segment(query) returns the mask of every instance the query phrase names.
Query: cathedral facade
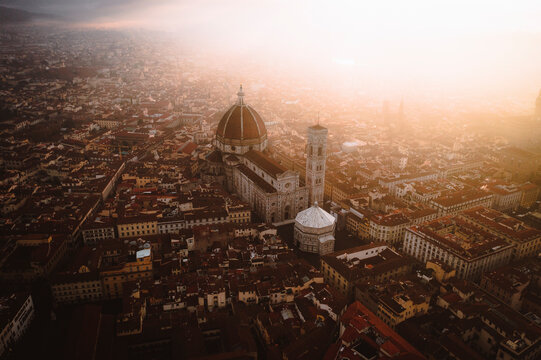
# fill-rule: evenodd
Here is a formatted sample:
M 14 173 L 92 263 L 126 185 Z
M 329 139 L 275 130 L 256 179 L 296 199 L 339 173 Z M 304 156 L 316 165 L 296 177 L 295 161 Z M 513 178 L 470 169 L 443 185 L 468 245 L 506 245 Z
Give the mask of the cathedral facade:
M 227 110 L 221 119 L 218 125 L 214 142 L 214 151 L 207 157 L 208 169 L 207 173 L 219 181 L 231 192 L 238 194 L 241 199 L 249 203 L 257 216 L 262 221 L 279 225 L 294 222 L 297 214 L 311 205 L 311 192 L 314 200 L 319 200 L 323 193 L 324 169 L 327 130 L 319 125 L 309 133 L 308 147 L 313 148 L 309 153 L 309 162 L 313 181 L 309 180 L 311 185 L 307 186 L 301 182 L 299 173 L 286 168 L 270 157 L 267 152 L 267 132 L 263 119 L 253 108 L 245 103 L 241 85 L 238 95 L 237 103 Z M 310 136 L 313 131 L 314 135 Z

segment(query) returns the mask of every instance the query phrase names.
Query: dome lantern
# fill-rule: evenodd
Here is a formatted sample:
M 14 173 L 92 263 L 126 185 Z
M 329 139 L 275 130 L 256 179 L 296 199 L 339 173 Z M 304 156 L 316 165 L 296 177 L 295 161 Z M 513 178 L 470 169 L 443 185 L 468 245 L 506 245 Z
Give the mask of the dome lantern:
M 242 86 L 242 84 L 240 84 L 239 92 L 237 94 L 238 98 L 237 105 L 243 105 L 244 103 L 244 94 Z

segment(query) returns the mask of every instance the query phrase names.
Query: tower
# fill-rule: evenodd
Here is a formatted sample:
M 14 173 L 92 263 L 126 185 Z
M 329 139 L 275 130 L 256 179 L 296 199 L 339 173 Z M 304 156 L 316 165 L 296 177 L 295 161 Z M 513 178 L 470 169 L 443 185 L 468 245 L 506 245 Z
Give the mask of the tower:
M 327 138 L 328 130 L 324 127 L 320 126 L 319 123 L 317 125 L 309 126 L 307 134 L 307 145 L 306 150 L 307 154 L 306 169 L 306 184 L 309 189 L 309 206 L 317 202 L 323 204 L 326 155 Z

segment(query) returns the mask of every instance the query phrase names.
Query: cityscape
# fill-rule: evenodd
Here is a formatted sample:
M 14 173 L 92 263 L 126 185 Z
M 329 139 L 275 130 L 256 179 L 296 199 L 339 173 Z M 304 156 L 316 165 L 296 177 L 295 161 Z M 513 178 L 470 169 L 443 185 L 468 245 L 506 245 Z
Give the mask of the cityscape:
M 541 354 L 541 51 L 526 48 L 525 43 L 541 44 L 541 5 L 509 9 L 498 3 L 482 22 L 478 16 L 486 10 L 481 4 L 434 9 L 424 1 L 384 2 L 392 9 L 346 1 L 290 4 L 281 2 L 143 1 L 92 2 L 60 0 L 48 2 L 0 0 L 0 359 L 64 359 L 335 360 L 410 359 L 479 360 L 540 360 Z M 448 30 L 472 41 L 481 29 L 511 36 L 495 43 L 479 38 L 480 54 L 451 40 Z M 396 27 L 383 27 L 380 34 L 362 38 L 370 25 L 390 20 Z M 421 47 L 434 37 L 446 38 L 426 52 L 416 52 L 412 38 Z M 448 24 L 434 20 L 437 14 L 451 16 Z M 412 24 L 434 27 L 432 35 Z M 455 50 L 464 53 L 441 60 Z

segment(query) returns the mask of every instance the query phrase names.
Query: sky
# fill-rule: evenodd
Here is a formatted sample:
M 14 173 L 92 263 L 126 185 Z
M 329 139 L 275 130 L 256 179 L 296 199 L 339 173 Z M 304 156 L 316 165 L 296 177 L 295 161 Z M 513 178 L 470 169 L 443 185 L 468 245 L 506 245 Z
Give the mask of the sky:
M 326 1 L 322 0 L 114 0 L 0 0 L 0 4 L 22 7 L 27 10 L 57 14 L 71 21 L 90 26 L 121 28 L 143 28 L 166 31 L 178 35 L 178 39 L 196 45 L 207 52 L 234 56 L 267 64 L 274 63 L 308 76 L 332 79 L 348 88 L 365 88 L 399 93 L 410 92 L 437 92 L 478 96 L 503 96 L 507 94 L 536 97 L 541 85 L 541 1 L 456 0 L 452 1 L 430 0 L 381 0 L 377 1 L 343 0 Z

